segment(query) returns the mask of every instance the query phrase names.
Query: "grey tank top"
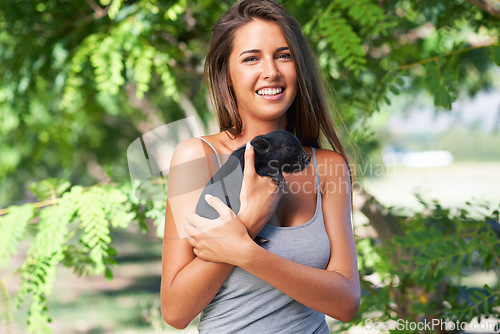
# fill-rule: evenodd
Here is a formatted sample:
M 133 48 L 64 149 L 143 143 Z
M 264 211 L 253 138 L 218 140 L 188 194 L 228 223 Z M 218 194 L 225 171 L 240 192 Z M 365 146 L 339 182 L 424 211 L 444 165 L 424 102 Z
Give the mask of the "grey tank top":
M 268 334 L 289 333 L 312 334 L 329 334 L 329 329 L 325 319 L 325 315 L 298 302 L 266 282 L 239 267 L 234 268 L 216 295 L 202 312 L 198 328 L 199 334 L 253 334 L 257 333 Z M 326 269 L 330 256 L 330 245 L 328 236 L 325 229 L 322 210 L 322 198 L 319 189 L 319 180 L 315 148 L 312 148 L 313 153 L 317 193 L 316 208 L 314 215 L 310 220 L 300 225 L 289 227 L 282 227 L 266 224 L 258 236 L 271 240 L 260 247 L 280 256 L 304 265 L 320 269 Z M 220 169 L 221 163 L 218 153 L 209 142 L 202 138 L 198 137 L 206 142 L 216 154 Z

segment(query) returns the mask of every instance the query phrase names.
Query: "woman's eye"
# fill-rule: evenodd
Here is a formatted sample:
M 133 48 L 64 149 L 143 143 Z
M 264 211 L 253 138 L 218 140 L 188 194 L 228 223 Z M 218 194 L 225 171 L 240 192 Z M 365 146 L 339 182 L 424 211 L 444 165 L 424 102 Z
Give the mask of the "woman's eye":
M 291 59 L 291 54 L 282 54 L 278 56 L 278 58 L 283 59 Z
M 243 62 L 249 62 L 256 61 L 257 59 L 257 57 L 253 56 L 249 57 L 248 57 L 243 60 Z

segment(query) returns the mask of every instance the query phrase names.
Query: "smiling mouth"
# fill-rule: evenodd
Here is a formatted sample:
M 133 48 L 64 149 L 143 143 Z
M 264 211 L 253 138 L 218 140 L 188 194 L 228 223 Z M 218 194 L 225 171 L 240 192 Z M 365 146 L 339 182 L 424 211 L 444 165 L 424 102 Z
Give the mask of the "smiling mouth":
M 282 93 L 283 91 L 284 93 L 285 88 L 281 87 L 279 88 L 264 88 L 257 91 L 256 93 L 261 96 L 274 96 Z

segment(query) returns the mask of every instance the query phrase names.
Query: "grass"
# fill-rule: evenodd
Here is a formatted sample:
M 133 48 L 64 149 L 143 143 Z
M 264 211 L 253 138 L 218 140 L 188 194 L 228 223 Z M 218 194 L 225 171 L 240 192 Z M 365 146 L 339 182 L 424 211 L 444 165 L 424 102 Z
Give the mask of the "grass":
M 463 206 L 466 201 L 475 201 L 486 202 L 498 206 L 500 202 L 500 162 L 486 162 L 482 163 L 458 162 L 445 167 L 425 168 L 414 168 L 399 166 L 389 168 L 382 176 L 367 178 L 363 181 L 367 189 L 383 204 L 389 206 L 402 206 L 415 209 L 422 208 L 413 193 L 419 193 L 428 199 L 438 199 L 442 205 L 453 207 Z

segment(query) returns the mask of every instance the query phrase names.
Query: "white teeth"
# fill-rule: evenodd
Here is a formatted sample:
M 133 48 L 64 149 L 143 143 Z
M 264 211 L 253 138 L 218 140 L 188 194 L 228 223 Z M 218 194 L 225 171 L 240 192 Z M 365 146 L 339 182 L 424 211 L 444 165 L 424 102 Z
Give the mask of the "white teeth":
M 283 92 L 284 88 L 280 87 L 282 88 L 265 88 L 258 91 L 257 90 L 257 94 L 262 95 L 266 95 L 270 96 L 278 94 L 282 92 Z

